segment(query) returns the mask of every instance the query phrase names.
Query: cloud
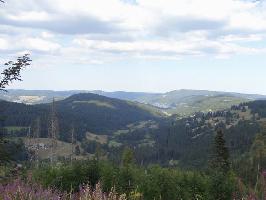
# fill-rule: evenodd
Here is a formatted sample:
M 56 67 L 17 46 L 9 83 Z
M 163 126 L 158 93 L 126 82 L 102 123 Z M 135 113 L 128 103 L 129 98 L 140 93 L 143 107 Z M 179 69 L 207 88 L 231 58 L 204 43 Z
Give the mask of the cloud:
M 19 36 L 15 37 L 13 36 L 9 36 L 5 35 L 0 38 L 0 50 L 5 50 L 6 53 L 16 54 L 17 52 L 26 51 L 31 52 L 35 52 L 41 54 L 54 54 L 55 52 L 60 50 L 61 46 L 58 42 L 50 41 L 46 38 L 37 37 Z
M 210 19 L 198 18 L 191 16 L 184 16 L 180 17 L 177 17 L 167 18 L 161 21 L 161 22 L 156 29 L 157 29 L 155 33 L 161 36 L 167 36 L 167 37 L 172 34 L 177 34 L 175 33 L 182 34 L 187 32 L 198 31 L 209 31 L 209 32 L 218 30 L 222 30 L 226 27 L 227 23 L 225 20 L 214 20 Z
M 226 42 L 237 42 L 241 41 L 245 42 L 262 41 L 264 39 L 264 35 L 260 34 L 256 34 L 244 35 L 239 34 L 237 35 L 229 34 L 231 35 L 222 36 L 220 39 Z
M 161 59 L 179 59 L 186 56 L 213 56 L 218 58 L 232 56 L 239 54 L 243 55 L 259 54 L 265 52 L 263 48 L 255 43 L 265 41 L 266 21 L 266 7 L 263 1 L 259 2 L 236 0 L 184 0 L 180 1 L 172 0 L 87 0 L 77 0 L 73 1 L 67 0 L 9 0 L 0 10 L 0 50 L 10 54 L 27 50 L 31 51 L 34 55 L 58 56 L 58 60 L 68 58 L 68 62 L 101 63 L 130 58 Z
M 196 34 L 188 34 L 180 40 L 169 40 L 164 39 L 158 40 L 140 41 L 122 42 L 100 41 L 90 40 L 83 38 L 77 38 L 72 41 L 78 48 L 89 51 L 94 51 L 103 52 L 111 54 L 121 54 L 126 56 L 124 57 L 132 56 L 136 56 L 143 55 L 143 57 L 158 58 L 163 58 L 180 59 L 180 56 L 198 56 L 211 55 L 215 56 L 219 55 L 219 57 L 230 56 L 238 54 L 247 54 L 261 53 L 265 52 L 265 49 L 258 49 L 249 47 L 245 47 L 238 44 L 229 43 L 232 41 L 238 41 L 244 38 L 223 38 L 215 41 L 209 40 L 203 35 L 199 37 L 200 33 Z
M 14 26 L 19 27 L 35 28 L 40 29 L 46 30 L 63 34 L 77 34 L 100 33 L 109 33 L 115 31 L 117 28 L 106 22 L 101 21 L 93 17 L 84 17 L 80 16 L 76 17 L 70 17 L 56 16 L 44 18 L 41 15 L 39 19 L 32 17 L 31 16 L 28 20 L 29 15 L 25 16 L 21 15 L 23 16 L 9 16 L 5 18 L 1 18 L 0 21 L 1 24 Z
M 0 38 L 0 50 L 7 50 L 9 45 L 8 41 L 4 39 Z

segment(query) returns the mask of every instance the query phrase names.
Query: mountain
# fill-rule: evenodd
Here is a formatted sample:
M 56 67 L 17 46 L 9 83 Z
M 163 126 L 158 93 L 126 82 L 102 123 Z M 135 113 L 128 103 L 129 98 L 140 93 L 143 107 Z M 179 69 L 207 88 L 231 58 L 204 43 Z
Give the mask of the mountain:
M 75 94 L 63 100 L 57 101 L 55 103 L 55 108 L 58 119 L 60 134 L 60 138 L 67 141 L 70 137 L 70 133 L 73 127 L 74 128 L 79 139 L 84 138 L 87 132 L 95 133 L 99 135 L 104 134 L 109 135 L 113 132 L 130 124 L 142 121 L 161 119 L 161 113 L 157 112 L 155 108 L 150 107 L 137 103 L 116 99 L 106 97 L 95 94 L 87 93 L 82 94 Z M 51 103 L 45 104 L 29 105 L 4 101 L 0 101 L 0 116 L 4 117 L 4 126 L 9 127 L 25 127 L 34 126 L 35 121 L 39 118 L 41 130 L 41 136 L 47 137 L 50 122 L 51 108 Z
M 78 93 L 83 93 L 87 91 L 78 90 L 68 91 L 63 91 L 43 90 L 27 90 L 17 89 L 15 90 L 8 90 L 8 92 L 2 92 L 0 95 L 0 99 L 7 101 L 15 102 L 19 103 L 32 104 L 49 103 L 53 101 L 53 99 L 57 100 L 61 100 Z
M 114 147 L 110 150 L 110 156 L 116 157 L 112 152 L 116 154 L 119 148 L 121 152 L 124 146 L 128 146 L 134 149 L 137 163 L 143 165 L 152 163 L 156 163 L 165 166 L 169 165 L 196 169 L 207 167 L 208 161 L 216 131 L 219 127 L 223 129 L 226 141 L 226 145 L 230 151 L 231 159 L 238 158 L 247 153 L 253 144 L 256 136 L 263 131 L 262 125 L 266 124 L 266 101 L 255 101 L 241 104 L 229 109 L 205 113 L 196 113 L 188 117 L 180 118 L 175 115 L 171 116 L 160 121 L 155 127 L 151 125 L 127 130 L 121 130 L 110 138 L 112 143 L 121 144 Z
M 228 92 L 224 92 L 201 90 L 177 90 L 169 92 L 163 93 L 128 92 L 121 91 L 111 92 L 107 92 L 98 90 L 92 91 L 82 91 L 78 90 L 66 91 L 35 90 L 34 90 L 9 90 L 8 93 L 3 93 L 0 95 L 0 99 L 9 101 L 30 104 L 48 103 L 52 101 L 54 97 L 57 100 L 62 100 L 74 94 L 83 93 L 92 93 L 112 98 L 142 103 L 143 104 L 151 105 L 158 108 L 164 113 L 169 115 L 172 114 L 178 114 L 181 116 L 187 116 L 196 112 L 203 111 L 203 112 L 214 111 L 230 108 L 232 105 L 236 105 L 240 103 L 255 100 L 266 99 L 266 96 L 262 95 L 250 94 L 245 94 Z
M 93 154 L 100 149 L 103 154 L 111 160 L 119 162 L 120 156 L 126 146 L 134 149 L 134 155 L 137 163 L 144 165 L 154 163 L 158 163 L 165 166 L 172 165 L 187 168 L 202 168 L 206 166 L 216 129 L 220 127 L 224 129 L 226 139 L 232 158 L 238 157 L 249 151 L 257 134 L 261 131 L 260 125 L 266 121 L 266 101 L 264 100 L 247 102 L 225 109 L 213 112 L 198 112 L 192 115 L 181 118 L 177 115 L 173 115 L 169 117 L 162 117 L 160 112 L 153 107 L 130 101 L 121 100 L 90 93 L 85 93 L 81 94 L 76 94 L 54 103 L 59 126 L 60 140 L 70 142 L 72 129 L 73 129 L 81 147 L 87 153 Z M 0 116 L 4 117 L 3 125 L 6 131 L 6 136 L 26 136 L 28 133 L 28 127 L 31 127 L 31 135 L 34 135 L 36 131 L 36 121 L 39 117 L 40 127 L 40 137 L 48 137 L 52 103 L 32 105 L 4 101 L 0 101 Z

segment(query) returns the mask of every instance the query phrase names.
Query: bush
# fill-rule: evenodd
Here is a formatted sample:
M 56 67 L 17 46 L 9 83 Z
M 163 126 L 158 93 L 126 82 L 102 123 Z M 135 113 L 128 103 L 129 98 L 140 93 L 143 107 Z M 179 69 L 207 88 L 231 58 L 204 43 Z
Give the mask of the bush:
M 73 190 L 76 191 L 78 190 L 80 185 L 84 183 L 88 183 L 94 187 L 99 180 L 100 178 L 100 173 L 98 163 L 97 161 L 78 161 L 80 162 L 75 162 L 71 165 L 67 164 L 68 165 L 50 166 L 44 166 L 40 168 L 33 171 L 33 179 L 46 187 L 54 187 L 62 191 L 68 191 L 68 192 Z
M 104 193 L 99 182 L 94 189 L 88 185 L 85 185 L 79 189 L 79 191 L 73 194 L 69 193 L 65 193 L 59 192 L 55 190 L 49 189 L 45 189 L 38 185 L 34 184 L 26 183 L 20 180 L 17 180 L 13 182 L 6 185 L 0 185 L 0 199 L 11 200 L 57 200 L 61 199 L 66 200 L 126 200 L 125 195 L 118 195 L 113 188 L 110 193 Z

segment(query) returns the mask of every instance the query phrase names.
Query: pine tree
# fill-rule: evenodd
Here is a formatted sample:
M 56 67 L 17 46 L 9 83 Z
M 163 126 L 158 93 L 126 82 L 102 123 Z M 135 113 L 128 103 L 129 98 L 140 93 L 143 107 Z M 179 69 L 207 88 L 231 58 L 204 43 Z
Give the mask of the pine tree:
M 122 164 L 124 167 L 128 167 L 129 165 L 133 164 L 134 155 L 132 154 L 134 154 L 132 150 L 129 148 L 125 148 L 123 152 L 122 159 Z
M 216 170 L 222 172 L 226 174 L 230 170 L 229 157 L 229 152 L 227 147 L 226 146 L 226 141 L 225 141 L 223 132 L 220 128 L 217 132 L 217 133 L 214 140 L 214 146 L 212 158 L 211 163 L 210 162 L 212 171 L 213 170 Z
M 213 154 L 211 159 L 210 166 L 210 170 L 211 174 L 210 179 L 210 192 L 209 196 L 212 197 L 209 199 L 222 200 L 229 200 L 232 198 L 232 194 L 234 190 L 234 180 L 231 173 L 230 169 L 229 156 L 229 152 L 226 146 L 226 142 L 224 138 L 224 135 L 221 129 L 219 129 L 215 137 L 214 142 Z
M 120 180 L 122 184 L 121 185 L 123 189 L 123 191 L 126 191 L 126 194 L 129 195 L 129 194 L 132 190 L 133 186 L 133 178 L 132 169 L 132 165 L 134 162 L 134 155 L 133 151 L 129 148 L 128 147 L 124 149 L 122 156 L 122 167 L 120 176 Z
M 80 148 L 79 145 L 76 145 L 75 150 L 75 155 L 77 155 L 77 156 L 81 154 Z

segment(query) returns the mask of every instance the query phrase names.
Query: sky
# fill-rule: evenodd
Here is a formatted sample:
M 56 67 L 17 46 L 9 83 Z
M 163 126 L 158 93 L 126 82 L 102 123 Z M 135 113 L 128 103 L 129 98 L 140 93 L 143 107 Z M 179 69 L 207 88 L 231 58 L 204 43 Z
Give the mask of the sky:
M 6 0 L 5 4 L 0 4 L 0 57 L 1 69 L 4 69 L 4 63 L 28 52 L 32 59 L 32 65 L 22 72 L 23 81 L 14 83 L 9 88 L 25 89 L 82 90 L 129 91 L 162 92 L 180 89 L 198 89 L 249 93 L 266 94 L 266 2 L 255 0 L 94 0 Z

